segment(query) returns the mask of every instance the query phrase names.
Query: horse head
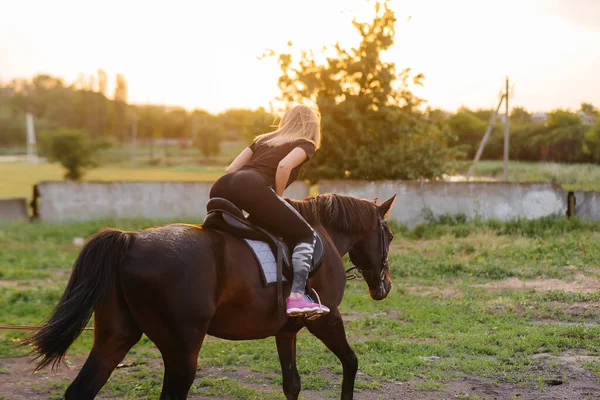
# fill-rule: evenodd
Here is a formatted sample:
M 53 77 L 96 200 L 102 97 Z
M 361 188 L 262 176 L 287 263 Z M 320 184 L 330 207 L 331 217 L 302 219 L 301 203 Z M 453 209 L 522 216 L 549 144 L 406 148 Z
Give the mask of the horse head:
M 369 287 L 369 293 L 374 300 L 381 300 L 388 296 L 391 289 L 391 281 L 389 272 L 388 257 L 389 248 L 393 235 L 388 225 L 386 218 L 397 196 L 395 195 L 381 204 L 376 206 L 378 215 L 377 228 L 364 233 L 358 238 L 352 246 L 349 251 L 350 260 L 354 265 L 362 274 Z

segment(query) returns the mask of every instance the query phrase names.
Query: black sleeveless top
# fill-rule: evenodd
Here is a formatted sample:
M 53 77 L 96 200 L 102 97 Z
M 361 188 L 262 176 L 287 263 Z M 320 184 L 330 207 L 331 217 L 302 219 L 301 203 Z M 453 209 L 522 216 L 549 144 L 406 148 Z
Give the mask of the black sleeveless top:
M 262 176 L 273 189 L 275 189 L 275 177 L 279 162 L 289 154 L 294 148 L 299 147 L 304 150 L 307 155 L 307 159 L 291 171 L 290 176 L 286 185 L 286 188 L 296 180 L 303 164 L 308 161 L 315 152 L 316 148 L 314 144 L 307 140 L 301 139 L 278 146 L 268 146 L 256 140 L 248 146 L 253 152 L 250 162 L 241 168 L 241 170 L 255 170 Z

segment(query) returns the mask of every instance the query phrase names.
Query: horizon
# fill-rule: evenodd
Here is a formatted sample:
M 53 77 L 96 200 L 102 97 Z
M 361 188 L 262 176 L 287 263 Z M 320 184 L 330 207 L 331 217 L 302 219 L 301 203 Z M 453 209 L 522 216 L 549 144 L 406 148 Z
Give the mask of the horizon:
M 0 27 L 0 37 L 11 37 L 0 44 L 0 82 L 46 73 L 72 84 L 82 72 L 87 78 L 101 68 L 110 76 L 107 97 L 113 98 L 115 73 L 123 73 L 128 83 L 128 103 L 181 107 L 189 111 L 198 108 L 214 113 L 237 108 L 254 109 L 268 106 L 280 94 L 276 83 L 281 73 L 274 58 L 258 59 L 266 48 L 284 52 L 290 40 L 296 49 L 317 50 L 338 41 L 347 48 L 358 44 L 359 36 L 352 24 L 352 18 L 367 22 L 374 14 L 373 2 L 358 0 L 334 0 L 321 4 L 314 0 L 297 7 L 292 1 L 261 0 L 257 3 L 224 2 L 201 4 L 175 1 L 165 10 L 160 4 L 133 2 L 122 4 L 109 0 L 101 8 L 83 9 L 73 0 L 59 0 L 51 4 L 33 0 L 27 0 L 2 7 L 14 16 Z M 397 13 L 395 44 L 384 56 L 384 60 L 395 62 L 398 70 L 408 67 L 425 75 L 424 87 L 412 87 L 415 94 L 426 100 L 429 107 L 453 112 L 464 106 L 470 109 L 495 108 L 507 75 L 514 90 L 510 108 L 520 106 L 533 113 L 564 109 L 577 110 L 582 102 L 600 105 L 600 48 L 600 3 L 592 0 L 556 1 L 547 0 L 493 1 L 459 0 L 450 4 L 441 1 L 391 0 L 390 7 Z M 36 9 L 35 15 L 27 15 L 31 9 Z M 295 18 L 285 18 L 292 11 Z M 511 57 L 504 57 L 507 48 Z

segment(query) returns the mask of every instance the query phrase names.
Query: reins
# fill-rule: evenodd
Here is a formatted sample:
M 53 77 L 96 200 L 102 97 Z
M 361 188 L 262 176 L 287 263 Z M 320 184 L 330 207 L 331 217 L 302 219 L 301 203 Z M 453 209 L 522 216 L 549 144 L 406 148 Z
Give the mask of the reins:
M 358 275 L 355 273 L 350 274 L 351 271 L 356 270 L 360 272 L 360 268 L 359 270 L 358 267 L 354 266 L 346 270 L 346 278 L 347 280 L 351 280 L 360 279 Z
M 385 243 L 385 224 L 388 220 L 380 218 L 379 217 L 380 240 L 380 248 L 382 256 L 382 260 L 381 264 L 382 266 L 380 276 L 381 283 L 385 280 L 385 272 L 388 267 L 389 262 L 388 257 L 388 249 Z M 350 274 L 352 270 L 356 270 L 361 273 L 362 273 L 361 269 L 356 266 L 353 266 L 345 271 L 347 280 L 353 280 L 360 279 L 358 275 L 355 273 Z

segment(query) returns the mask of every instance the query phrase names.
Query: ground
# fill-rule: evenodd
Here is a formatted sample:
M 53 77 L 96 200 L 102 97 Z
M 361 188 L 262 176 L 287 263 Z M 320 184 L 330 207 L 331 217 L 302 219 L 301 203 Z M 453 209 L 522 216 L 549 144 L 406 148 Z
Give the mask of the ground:
M 460 223 L 460 219 L 447 219 L 445 224 L 432 222 L 411 231 L 398 227 L 390 254 L 390 270 L 394 286 L 388 298 L 378 303 L 370 299 L 364 281 L 349 281 L 342 307 L 348 339 L 359 357 L 359 372 L 356 384 L 356 399 L 600 399 L 600 328 L 597 317 L 600 306 L 600 224 L 559 218 L 534 221 Z M 80 249 L 72 243 L 72 237 L 87 237 L 106 224 L 128 230 L 154 225 L 161 221 L 97 221 L 62 225 L 17 223 L 0 225 L 0 324 L 31 325 L 39 323 L 57 302 L 68 278 L 70 266 Z M 197 376 L 189 397 L 193 399 L 256 399 L 283 398 L 278 361 L 273 338 L 237 343 L 208 337 L 200 354 Z M 16 346 L 23 333 L 0 330 L 0 399 L 58 399 L 76 375 L 91 345 L 91 332 L 84 332 L 68 353 L 68 366 L 57 372 L 45 370 L 33 376 L 29 350 Z M 157 398 L 162 382 L 162 363 L 157 349 L 143 336 L 99 394 L 100 399 L 130 399 Z M 298 366 L 303 385 L 302 397 L 308 399 L 339 399 L 341 375 L 340 362 L 316 339 L 303 330 L 298 338 Z
M 473 375 L 446 381 L 444 391 L 429 391 L 419 388 L 427 381 L 421 380 L 413 380 L 408 382 L 390 381 L 383 381 L 378 390 L 358 390 L 355 394 L 356 400 L 391 399 L 437 400 L 446 399 L 536 399 L 600 399 L 600 381 L 597 375 L 582 367 L 583 362 L 590 361 L 590 356 L 538 354 L 535 358 L 537 362 L 535 368 L 551 370 L 554 377 L 542 382 L 543 387 L 520 387 L 514 384 L 503 383 L 493 379 L 484 379 Z M 74 360 L 70 369 L 64 367 L 59 371 L 53 372 L 45 371 L 35 374 L 31 374 L 31 360 L 27 357 L 14 357 L 0 360 L 0 371 L 6 371 L 0 374 L 0 388 L 5 399 L 24 400 L 40 400 L 47 399 L 48 393 L 40 392 L 39 388 L 49 381 L 73 380 L 85 358 Z M 243 384 L 258 391 L 276 395 L 281 391 L 278 386 L 254 383 L 262 377 L 246 369 L 231 371 L 221 368 L 209 368 L 198 369 L 196 386 L 203 377 L 223 377 Z M 321 391 L 309 390 L 302 392 L 302 398 L 309 400 L 338 399 L 339 395 L 325 397 Z M 158 360 L 152 360 L 149 369 L 159 375 L 162 370 L 162 363 Z M 205 400 L 229 399 L 229 397 L 219 397 L 196 395 L 190 395 L 190 399 Z M 129 367 L 127 363 L 123 363 L 116 373 L 123 373 Z M 337 375 L 330 375 L 327 379 L 336 380 L 342 379 Z M 98 396 L 102 399 L 111 399 L 116 397 L 108 396 Z M 598 357 L 591 357 L 597 361 Z

